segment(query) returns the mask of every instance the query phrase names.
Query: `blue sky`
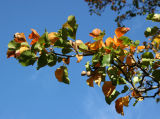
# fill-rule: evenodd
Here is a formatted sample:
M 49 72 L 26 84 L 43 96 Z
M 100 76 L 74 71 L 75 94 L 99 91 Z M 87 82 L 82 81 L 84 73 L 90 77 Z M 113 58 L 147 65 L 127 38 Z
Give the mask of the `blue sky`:
M 125 117 L 123 117 L 115 112 L 114 103 L 109 106 L 105 102 L 101 89 L 97 86 L 94 88 L 90 88 L 86 83 L 86 77 L 81 77 L 80 75 L 81 71 L 85 69 L 84 63 L 91 58 L 87 58 L 79 64 L 76 63 L 76 59 L 72 59 L 69 68 L 69 76 L 71 80 L 71 85 L 66 85 L 58 82 L 54 76 L 54 72 L 59 65 L 51 68 L 45 67 L 37 71 L 36 66 L 22 67 L 14 58 L 6 59 L 7 46 L 9 41 L 13 39 L 13 34 L 17 32 L 24 32 L 27 38 L 31 32 L 30 29 L 33 28 L 37 30 L 40 34 L 44 33 L 45 27 L 50 32 L 56 32 L 66 20 L 69 15 L 75 15 L 79 26 L 77 33 L 77 39 L 80 39 L 85 42 L 92 40 L 89 34 L 94 28 L 99 28 L 106 31 L 107 37 L 114 35 L 114 31 L 116 28 L 116 24 L 114 20 L 115 15 L 108 8 L 100 17 L 95 15 L 89 16 L 88 7 L 84 0 L 0 0 L 0 26 L 1 26 L 0 60 L 0 119 L 117 119 L 121 118 L 134 119 L 143 119 L 141 118 L 150 119 L 158 119 L 159 115 L 159 108 L 160 104 L 157 104 L 153 99 L 145 100 L 139 103 L 134 108 L 131 104 L 128 108 L 124 108 Z M 124 22 L 132 30 L 125 34 L 133 40 L 140 40 L 142 41 L 147 40 L 144 36 L 144 30 L 153 23 L 148 21 L 144 21 L 146 17 L 138 17 L 131 20 Z

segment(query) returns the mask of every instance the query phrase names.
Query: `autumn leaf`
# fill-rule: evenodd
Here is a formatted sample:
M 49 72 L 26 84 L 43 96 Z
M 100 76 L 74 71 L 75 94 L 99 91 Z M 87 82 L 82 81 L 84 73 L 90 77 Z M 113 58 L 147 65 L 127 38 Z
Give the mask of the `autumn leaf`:
M 22 43 L 22 42 L 26 42 L 26 39 L 24 33 L 16 33 L 15 32 L 14 37 L 15 42 Z
M 89 34 L 90 36 L 95 37 L 99 36 L 101 32 L 101 30 L 97 28 L 93 30 L 92 33 Z
M 135 52 L 136 48 L 136 47 L 131 45 L 130 48 L 130 52 L 133 53 Z
M 70 81 L 68 77 L 68 71 L 66 66 L 61 66 L 61 67 L 56 69 L 55 74 L 55 76 L 59 82 L 63 82 L 67 84 L 69 84 Z
M 126 59 L 126 63 L 127 65 L 132 66 L 132 64 L 136 63 L 135 62 L 131 56 L 129 54 Z
M 51 42 L 51 45 L 55 45 L 54 44 L 59 38 L 55 35 L 59 34 L 55 32 L 51 32 L 48 34 L 48 38 Z
M 128 106 L 129 102 L 129 96 L 125 96 L 125 97 L 118 98 L 115 102 L 115 106 L 117 113 L 121 113 L 119 114 L 124 115 L 123 108 L 123 106 Z
M 69 64 L 70 62 L 70 58 L 63 58 L 62 60 L 65 64 Z
M 7 52 L 7 58 L 14 57 L 16 56 L 15 51 L 9 50 Z
M 117 38 L 119 38 L 129 31 L 130 29 L 131 28 L 124 27 L 120 27 L 115 30 L 115 35 L 116 33 Z
M 145 46 L 138 46 L 137 49 L 140 53 L 141 52 L 145 49 Z
M 123 105 L 128 107 L 129 101 L 129 96 L 126 96 L 122 98 L 123 104 Z
M 94 80 L 95 82 L 99 87 L 102 79 L 102 78 L 101 74 L 97 73 L 96 73 L 92 75 L 91 75 L 89 79 L 86 80 L 88 81 L 86 81 L 89 86 L 92 87 L 94 86 L 94 82 L 93 84 Z
M 111 44 L 111 42 L 112 44 L 114 40 L 112 39 L 114 38 L 108 37 L 105 42 L 105 45 L 109 47 Z
M 77 61 L 78 64 L 83 58 L 83 56 L 81 55 L 76 55 Z
M 138 92 L 137 93 L 134 89 L 131 94 L 131 96 L 135 98 L 139 101 L 143 101 L 143 97 L 142 96 L 141 98 L 142 94 Z
M 119 114 L 124 115 L 123 108 L 123 104 L 122 97 L 118 99 L 115 101 L 115 106 L 117 113 L 121 113 Z
M 102 39 L 97 41 L 96 41 L 92 43 L 89 45 L 88 45 L 90 50 L 97 50 L 105 46 Z
M 21 46 L 20 49 L 18 49 L 15 53 L 17 58 L 18 57 L 19 57 L 21 53 L 22 53 L 27 50 L 28 50 L 30 49 L 26 46 Z
M 108 97 L 110 96 L 116 87 L 114 85 L 113 86 L 111 81 L 110 81 L 105 81 L 102 87 L 102 90 L 105 96 Z
M 37 32 L 36 30 L 32 29 L 31 28 L 32 33 L 29 35 L 29 39 L 33 39 L 30 44 L 32 45 L 36 43 L 40 37 L 40 36 Z

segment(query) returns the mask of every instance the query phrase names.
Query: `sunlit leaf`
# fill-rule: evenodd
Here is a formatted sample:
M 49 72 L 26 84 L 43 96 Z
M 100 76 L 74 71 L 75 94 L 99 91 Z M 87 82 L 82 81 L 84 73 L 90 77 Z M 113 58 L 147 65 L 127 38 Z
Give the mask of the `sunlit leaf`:
M 40 36 L 37 32 L 36 30 L 32 29 L 31 28 L 32 33 L 29 35 L 29 39 L 34 39 L 31 41 L 31 45 L 35 44 L 38 40 L 40 37 Z
M 77 61 L 78 64 L 83 58 L 83 56 L 81 55 L 76 55 Z
M 115 30 L 115 35 L 116 33 L 117 38 L 119 38 L 129 31 L 130 29 L 131 28 L 124 27 L 120 27 Z
M 14 37 L 15 42 L 22 43 L 22 42 L 26 42 L 26 39 L 24 33 L 16 33 L 15 32 Z

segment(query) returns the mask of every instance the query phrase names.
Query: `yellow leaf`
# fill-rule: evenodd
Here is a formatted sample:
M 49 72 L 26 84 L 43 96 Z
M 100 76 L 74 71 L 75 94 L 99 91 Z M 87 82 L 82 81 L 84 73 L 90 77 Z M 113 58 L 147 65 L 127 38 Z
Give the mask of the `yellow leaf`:
M 48 34 L 48 37 L 51 42 L 51 45 L 55 45 L 54 44 L 59 38 L 55 35 L 59 34 L 55 32 L 52 32 Z
M 105 81 L 102 87 L 102 90 L 105 96 L 108 97 L 111 95 L 115 88 L 115 86 L 111 84 L 113 83 L 110 81 Z
M 83 58 L 83 56 L 81 55 L 76 55 L 77 61 L 78 64 Z
M 119 38 L 129 31 L 130 29 L 131 28 L 124 27 L 120 27 L 115 30 L 115 35 L 116 33 L 117 38 Z

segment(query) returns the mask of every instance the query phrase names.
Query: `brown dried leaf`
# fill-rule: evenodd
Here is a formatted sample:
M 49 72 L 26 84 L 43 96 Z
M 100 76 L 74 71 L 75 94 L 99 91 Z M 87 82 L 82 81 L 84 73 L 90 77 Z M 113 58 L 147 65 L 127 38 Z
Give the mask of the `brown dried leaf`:
M 70 58 L 69 57 L 67 58 L 63 58 L 62 60 L 65 64 L 69 64 L 70 62 Z
M 122 98 L 123 97 L 119 98 L 115 101 L 115 106 L 117 113 L 121 113 L 119 114 L 124 115 L 123 108 L 123 102 Z
M 114 85 L 113 86 L 111 81 L 110 81 L 105 81 L 102 87 L 102 90 L 105 96 L 108 97 L 110 96 L 116 87 Z

